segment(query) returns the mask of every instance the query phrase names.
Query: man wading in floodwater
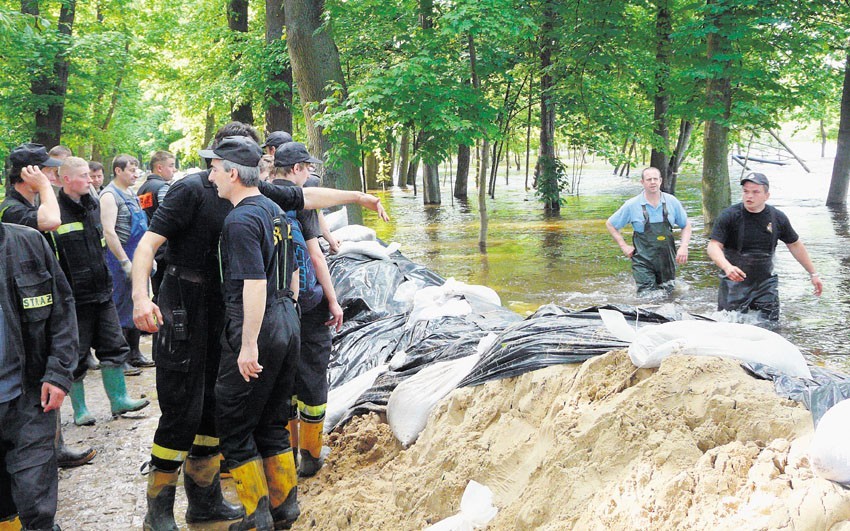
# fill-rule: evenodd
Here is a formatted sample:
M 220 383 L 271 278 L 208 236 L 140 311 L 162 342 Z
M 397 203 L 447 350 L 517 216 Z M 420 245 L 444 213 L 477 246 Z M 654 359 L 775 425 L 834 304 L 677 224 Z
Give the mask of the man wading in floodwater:
M 661 191 L 662 178 L 658 169 L 651 167 L 642 171 L 641 185 L 645 188 L 642 193 L 628 200 L 606 222 L 607 229 L 624 254 L 632 260 L 632 271 L 637 287 L 638 293 L 661 288 L 672 292 L 676 263 L 685 264 L 688 259 L 688 246 L 692 230 L 691 224 L 681 203 L 676 197 Z M 619 231 L 628 224 L 632 224 L 634 230 L 633 241 L 634 245 L 628 245 Z M 671 222 L 682 228 L 681 243 L 676 251 Z
M 773 258 L 778 241 L 783 241 L 791 253 L 810 275 L 816 297 L 822 293 L 822 283 L 805 247 L 784 213 L 766 203 L 770 196 L 768 178 L 762 173 L 750 173 L 741 180 L 742 189 L 742 202 L 731 206 L 724 210 L 717 219 L 712 230 L 707 250 L 707 254 L 722 271 L 718 295 L 718 309 L 746 313 L 750 310 L 758 311 L 763 319 L 774 321 L 779 319 L 780 306 L 778 291 L 778 277 L 773 271 Z

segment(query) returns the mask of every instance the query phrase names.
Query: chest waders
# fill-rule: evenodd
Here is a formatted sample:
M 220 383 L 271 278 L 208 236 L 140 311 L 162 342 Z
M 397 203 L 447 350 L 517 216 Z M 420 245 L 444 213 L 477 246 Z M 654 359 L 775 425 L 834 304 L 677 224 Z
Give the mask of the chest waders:
M 106 253 L 106 262 L 113 279 L 113 300 L 118 311 L 119 318 L 122 329 L 135 329 L 132 317 L 133 308 L 132 297 L 132 287 L 130 279 L 126 278 L 119 261 L 111 251 Z M 147 229 L 147 216 L 141 208 L 134 196 L 130 199 L 111 183 L 106 187 L 111 189 L 116 201 L 121 201 L 131 214 L 129 239 L 122 246 L 128 258 L 132 260 L 137 246 Z
M 634 232 L 633 239 L 635 251 L 632 257 L 632 271 L 637 287 L 638 293 L 649 290 L 662 288 L 672 290 L 672 282 L 675 277 L 675 246 L 672 229 L 668 219 L 666 203 L 662 201 L 662 208 L 663 218 L 661 222 L 650 222 L 649 216 L 646 205 L 642 205 L 644 221 L 644 229 L 642 233 Z
M 742 313 L 747 313 L 751 310 L 759 312 L 764 319 L 774 321 L 779 320 L 780 306 L 778 288 L 778 277 L 773 270 L 773 258 L 778 240 L 776 212 L 770 210 L 770 225 L 772 237 L 771 251 L 767 253 L 760 251 L 742 252 L 745 232 L 745 214 L 741 205 L 742 212 L 738 230 L 737 248 L 724 247 L 724 254 L 727 260 L 745 272 L 746 278 L 740 282 L 729 280 L 721 271 L 718 295 L 718 310 L 736 311 Z

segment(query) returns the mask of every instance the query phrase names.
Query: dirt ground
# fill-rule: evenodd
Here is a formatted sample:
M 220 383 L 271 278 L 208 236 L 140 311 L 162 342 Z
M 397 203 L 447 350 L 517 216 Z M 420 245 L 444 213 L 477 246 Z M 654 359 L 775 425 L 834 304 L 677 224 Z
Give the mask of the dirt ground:
M 615 351 L 580 365 L 557 366 L 473 388 L 458 389 L 437 405 L 418 441 L 407 450 L 398 445 L 385 421 L 374 414 L 352 420 L 342 431 L 327 437 L 332 451 L 322 472 L 298 485 L 302 516 L 293 529 L 421 529 L 457 512 L 464 487 L 473 479 L 491 488 L 499 512 L 488 529 L 815 529 L 850 530 L 850 491 L 813 475 L 806 452 L 812 432 L 811 416 L 802 406 L 776 396 L 770 383 L 753 379 L 732 361 L 708 358 L 673 357 L 656 370 L 634 369 L 624 351 Z M 100 453 L 91 465 L 61 471 L 59 523 L 68 530 L 140 529 L 145 511 L 145 479 L 138 470 L 146 460 L 159 411 L 155 404 L 132 418 L 111 419 L 97 371 L 87 377 L 90 408 L 98 421 L 94 427 L 73 427 L 70 404 L 63 407 L 66 441 L 93 445 Z M 146 395 L 155 402 L 154 369 L 146 369 L 141 376 L 126 379 L 132 396 Z M 185 498 L 178 490 L 176 516 L 182 527 Z M 227 529 L 224 524 L 190 529 Z M 227 481 L 228 496 L 237 499 Z

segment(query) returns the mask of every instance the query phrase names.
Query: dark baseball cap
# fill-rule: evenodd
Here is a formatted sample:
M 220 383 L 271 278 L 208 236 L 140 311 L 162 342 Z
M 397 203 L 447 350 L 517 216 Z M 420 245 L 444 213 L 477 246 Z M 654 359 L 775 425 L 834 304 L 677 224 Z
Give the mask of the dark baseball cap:
M 746 182 L 751 182 L 758 185 L 769 186 L 769 180 L 764 174 L 760 173 L 751 173 L 741 178 L 740 184 L 742 185 Z
M 31 165 L 51 167 L 58 167 L 62 165 L 61 160 L 50 157 L 44 145 L 33 143 L 25 143 L 13 149 L 9 156 L 9 161 L 13 167 L 20 168 Z
M 215 149 L 199 150 L 199 156 L 208 159 L 219 159 L 250 167 L 257 167 L 263 155 L 262 150 L 253 139 L 243 136 L 230 136 L 224 138 Z
M 293 141 L 293 137 L 288 133 L 284 131 L 275 131 L 267 136 L 265 143 L 259 147 L 265 148 L 269 146 L 272 146 L 276 148 L 283 144 Z
M 275 153 L 275 161 L 274 166 L 279 167 L 292 166 L 299 163 L 303 163 L 322 164 L 322 161 L 310 155 L 307 150 L 304 144 L 296 142 L 289 142 L 278 147 Z

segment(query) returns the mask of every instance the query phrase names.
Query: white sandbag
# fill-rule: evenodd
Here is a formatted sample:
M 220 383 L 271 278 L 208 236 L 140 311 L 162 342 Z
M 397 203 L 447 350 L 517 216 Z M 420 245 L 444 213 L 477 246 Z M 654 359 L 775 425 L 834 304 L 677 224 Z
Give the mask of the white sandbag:
M 340 242 L 347 241 L 355 242 L 364 241 L 375 241 L 377 237 L 374 229 L 360 225 L 347 225 L 331 232 L 336 240 Z
M 498 510 L 493 504 L 493 493 L 489 488 L 471 479 L 463 494 L 460 506 L 460 512 L 425 529 L 425 531 L 469 531 L 486 526 L 496 515 Z
M 376 241 L 363 241 L 355 242 L 345 241 L 340 244 L 339 252 L 336 255 L 337 257 L 357 254 L 366 256 L 375 259 L 389 259 L 391 254 L 399 250 L 400 244 L 392 242 L 389 246 L 385 247 L 380 243 Z
M 329 213 L 325 213 L 324 217 L 328 227 L 328 230 L 332 232 L 348 225 L 347 207 L 343 206 L 339 210 Z
M 340 420 L 361 395 L 373 385 L 378 376 L 386 372 L 389 367 L 386 365 L 379 365 L 360 375 L 340 386 L 330 390 L 328 394 L 326 412 L 326 417 L 324 426 L 326 432 L 334 428 Z
M 787 375 L 806 378 L 812 378 L 811 373 L 802 354 L 797 347 L 778 334 L 756 326 L 743 324 L 688 320 L 686 321 L 675 321 L 654 326 L 646 326 L 638 330 L 633 341 L 629 347 L 629 355 L 635 366 L 643 368 L 658 367 L 663 359 L 672 355 L 711 356 L 735 359 L 745 362 L 758 363 L 770 366 Z
M 397 288 L 393 297 L 393 301 L 408 304 L 412 304 L 415 295 L 418 290 L 422 289 L 423 285 L 423 282 L 417 279 L 403 281 Z
M 449 316 L 462 316 L 471 313 L 472 309 L 468 302 L 463 299 L 466 295 L 477 298 L 500 307 L 501 302 L 497 292 L 485 286 L 471 285 L 449 278 L 442 286 L 428 286 L 417 291 L 413 298 L 413 306 L 405 328 L 411 328 L 417 321 L 426 320 Z
M 467 376 L 480 359 L 478 353 L 458 359 L 431 364 L 400 383 L 390 395 L 387 406 L 387 419 L 393 434 L 406 448 L 415 441 L 426 425 L 429 414 L 437 403 L 455 388 L 462 379 Z
M 850 486 L 850 431 L 850 398 L 836 404 L 825 413 L 818 424 L 809 447 L 809 456 L 812 468 L 817 475 L 825 479 Z

